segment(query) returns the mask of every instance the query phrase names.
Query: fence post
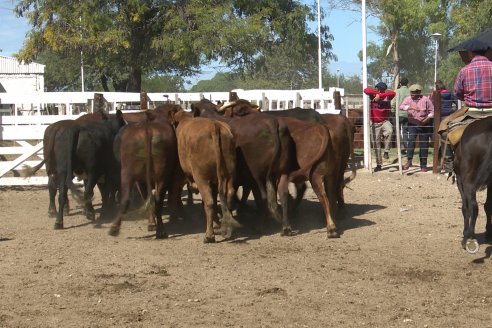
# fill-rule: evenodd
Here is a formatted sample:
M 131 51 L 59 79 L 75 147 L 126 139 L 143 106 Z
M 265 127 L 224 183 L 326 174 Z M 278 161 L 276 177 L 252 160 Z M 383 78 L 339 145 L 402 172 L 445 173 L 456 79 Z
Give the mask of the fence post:
M 106 101 L 103 94 L 99 93 L 94 93 L 94 112 L 100 111 L 104 112 L 104 109 Z M 67 109 L 68 111 L 68 108 Z
M 439 154 L 440 142 L 440 138 L 438 134 L 438 129 L 441 119 L 441 94 L 439 90 L 434 90 L 432 97 L 434 101 L 434 109 L 433 132 L 433 147 L 434 151 L 433 158 L 433 173 L 439 173 L 439 166 L 440 158 Z M 442 153 L 441 156 L 445 156 Z
M 140 110 L 148 110 L 148 100 L 147 93 L 145 92 L 141 92 L 140 95 Z
M 341 100 L 341 96 L 339 91 L 334 91 L 333 94 L 334 101 L 334 105 L 335 109 L 336 109 L 340 110 L 342 115 L 345 115 L 344 109 L 342 107 Z

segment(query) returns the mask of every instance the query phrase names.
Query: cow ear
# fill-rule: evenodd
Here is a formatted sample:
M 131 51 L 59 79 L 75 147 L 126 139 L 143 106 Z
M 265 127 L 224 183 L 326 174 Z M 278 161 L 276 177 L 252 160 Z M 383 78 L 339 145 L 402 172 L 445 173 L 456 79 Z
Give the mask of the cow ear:
M 172 126 L 176 128 L 178 124 L 178 121 L 176 119 L 175 114 L 176 116 L 176 111 L 172 110 L 170 111 L 168 111 L 168 121 Z
M 199 108 L 193 103 L 192 105 L 191 103 L 191 108 L 193 117 L 199 117 L 201 113 Z

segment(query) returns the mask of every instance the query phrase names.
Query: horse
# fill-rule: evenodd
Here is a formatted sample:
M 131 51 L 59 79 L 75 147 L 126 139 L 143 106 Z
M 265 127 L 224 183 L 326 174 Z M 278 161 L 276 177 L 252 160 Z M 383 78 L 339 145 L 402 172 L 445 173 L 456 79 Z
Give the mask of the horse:
M 484 205 L 484 209 L 486 216 L 486 228 L 485 237 L 487 241 L 492 241 L 492 117 L 482 119 L 472 122 L 464 131 L 461 140 L 455 147 L 454 166 L 454 171 L 458 188 L 462 199 L 462 211 L 464 223 L 462 247 L 470 253 L 474 253 L 478 252 L 480 246 L 475 235 L 475 226 L 478 213 L 478 204 L 476 198 L 477 191 L 487 188 L 486 201 Z

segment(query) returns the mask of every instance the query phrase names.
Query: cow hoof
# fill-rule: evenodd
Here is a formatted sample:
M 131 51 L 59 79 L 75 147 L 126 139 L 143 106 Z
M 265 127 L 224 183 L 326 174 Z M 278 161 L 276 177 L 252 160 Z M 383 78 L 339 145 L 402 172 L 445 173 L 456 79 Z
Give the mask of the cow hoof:
M 51 218 L 56 218 L 57 216 L 57 211 L 55 210 L 49 210 L 48 213 L 48 217 Z
M 55 222 L 54 227 L 55 230 L 60 230 L 64 228 L 63 223 L 57 222 Z
M 70 213 L 70 211 L 68 207 L 65 207 L 63 212 L 65 216 L 66 215 L 69 215 Z
M 203 242 L 206 243 L 215 243 L 215 236 L 209 237 L 205 236 Z
M 340 238 L 340 234 L 336 231 L 328 231 L 327 234 L 327 238 L 331 239 L 332 238 Z
M 162 232 L 160 233 L 156 233 L 156 239 L 166 239 L 168 238 L 168 234 L 166 232 Z
M 156 227 L 155 223 L 154 225 L 150 225 L 150 223 L 147 227 L 147 229 L 149 232 L 154 231 L 156 231 Z
M 108 234 L 111 236 L 118 236 L 120 232 L 120 231 L 119 227 L 116 227 L 112 226 L 112 228 L 111 226 Z
M 222 228 L 221 230 L 221 234 L 224 239 L 230 239 L 232 236 L 232 232 L 233 232 L 231 227 L 226 227 L 228 228 Z

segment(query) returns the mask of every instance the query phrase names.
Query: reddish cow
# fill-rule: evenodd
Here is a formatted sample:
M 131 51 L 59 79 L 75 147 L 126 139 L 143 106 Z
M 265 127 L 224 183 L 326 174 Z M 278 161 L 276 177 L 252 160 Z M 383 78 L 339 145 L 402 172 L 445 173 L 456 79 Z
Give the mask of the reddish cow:
M 171 212 L 176 212 L 178 192 L 172 191 L 173 181 L 182 176 L 179 167 L 176 136 L 172 126 L 165 120 L 155 119 L 151 112 L 147 112 L 148 119 L 142 122 L 126 126 L 121 132 L 118 145 L 115 144 L 115 151 L 120 159 L 121 169 L 121 202 L 119 211 L 112 224 L 109 234 L 115 236 L 119 234 L 122 218 L 129 206 L 130 190 L 135 183 L 146 183 L 147 202 L 154 210 L 149 219 L 149 231 L 153 230 L 155 217 L 156 229 L 156 238 L 167 238 L 167 234 L 164 228 L 162 220 L 162 213 L 165 194 L 169 192 L 168 202 Z M 156 198 L 152 199 L 152 186 L 154 186 Z
M 285 185 L 287 179 L 287 175 L 290 170 L 292 141 L 288 135 L 286 127 L 273 118 L 256 112 L 256 108 L 250 102 L 238 100 L 234 103 L 229 104 L 224 117 L 215 112 L 215 105 L 206 99 L 191 105 L 195 115 L 199 115 L 227 122 L 230 126 L 236 138 L 237 156 L 237 186 L 243 186 L 243 200 L 249 194 L 248 190 L 252 189 L 258 206 L 262 212 L 269 212 L 270 216 L 280 222 L 281 218 L 277 202 L 276 180 L 281 178 Z M 291 233 L 291 228 L 288 222 L 283 222 L 282 235 L 287 235 Z M 281 199 L 283 205 L 287 206 L 287 198 Z
M 234 185 L 236 173 L 236 159 L 235 140 L 230 128 L 226 123 L 204 118 L 194 118 L 188 117 L 182 112 L 178 112 L 175 116 L 178 125 L 176 130 L 180 165 L 187 179 L 192 186 L 197 188 L 201 196 L 206 217 L 206 231 L 204 241 L 206 243 L 215 242 L 213 223 L 218 222 L 215 204 L 218 194 L 223 217 L 221 223 L 223 233 L 225 237 L 230 237 L 232 225 L 235 221 L 232 216 L 231 208 L 234 197 Z
M 339 237 L 334 218 L 336 194 L 337 190 L 336 183 L 337 182 L 338 168 L 334 154 L 333 146 L 329 131 L 325 125 L 321 124 L 306 122 L 291 118 L 278 118 L 287 124 L 288 127 L 295 144 L 297 161 L 300 168 L 289 175 L 289 181 L 297 185 L 309 181 L 323 208 L 327 224 L 327 234 L 328 238 L 335 238 Z M 279 189 L 279 192 L 288 193 L 287 188 Z M 288 215 L 287 210 L 284 208 L 284 215 Z

